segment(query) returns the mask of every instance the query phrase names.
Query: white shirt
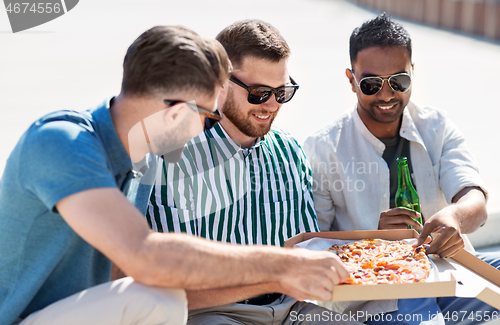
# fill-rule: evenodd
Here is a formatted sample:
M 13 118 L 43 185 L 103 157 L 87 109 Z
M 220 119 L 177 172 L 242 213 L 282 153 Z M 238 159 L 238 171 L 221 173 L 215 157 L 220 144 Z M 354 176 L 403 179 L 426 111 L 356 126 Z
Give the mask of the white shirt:
M 368 130 L 360 118 L 356 108 L 346 113 L 334 122 L 310 137 L 305 142 L 304 149 L 313 169 L 313 196 L 320 229 L 326 231 L 377 230 L 381 212 L 390 208 L 390 179 L 389 168 L 382 156 L 386 146 Z M 413 170 L 413 180 L 416 185 L 420 201 L 422 215 L 425 221 L 450 203 L 453 197 L 462 189 L 469 186 L 478 186 L 486 193 L 483 183 L 478 173 L 475 161 L 467 149 L 462 134 L 446 116 L 445 112 L 432 108 L 420 108 L 410 102 L 404 110 L 400 136 L 410 141 L 410 153 Z M 324 306 L 340 312 L 363 310 L 371 314 L 394 311 L 397 307 L 397 300 L 381 300 L 383 301 L 328 303 Z
M 390 208 L 390 184 L 389 169 L 382 155 L 386 146 L 368 130 L 360 118 L 356 109 L 349 111 L 333 123 L 307 139 L 304 148 L 313 170 L 313 195 L 320 228 L 324 231 L 374 230 L 378 228 L 378 223 L 381 212 Z M 432 108 L 420 108 L 410 102 L 404 110 L 400 136 L 410 141 L 411 162 L 413 169 L 413 177 L 420 200 L 422 216 L 426 220 L 450 203 L 453 197 L 462 189 L 469 186 L 478 186 L 486 193 L 483 183 L 479 175 L 474 159 L 467 149 L 462 134 L 446 116 L 445 112 Z

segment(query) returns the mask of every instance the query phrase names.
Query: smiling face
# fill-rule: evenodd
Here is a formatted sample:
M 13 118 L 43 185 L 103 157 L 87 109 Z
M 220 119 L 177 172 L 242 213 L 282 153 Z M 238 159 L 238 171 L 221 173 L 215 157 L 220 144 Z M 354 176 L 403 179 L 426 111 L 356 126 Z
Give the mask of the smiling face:
M 222 111 L 225 117 L 221 122 L 221 124 L 232 139 L 239 143 L 242 147 L 251 147 L 255 142 L 256 138 L 261 137 L 268 133 L 275 118 L 282 104 L 278 104 L 274 95 L 269 98 L 266 102 L 257 105 L 251 104 L 247 101 L 248 91 L 232 82 L 230 81 L 224 97 Z M 263 59 L 252 57 L 245 57 L 240 65 L 233 70 L 233 75 L 248 86 L 266 86 L 276 88 L 289 83 L 289 77 L 287 67 L 287 63 L 285 59 L 275 62 Z
M 346 72 L 352 87 L 353 92 L 357 93 L 358 101 L 357 110 L 360 117 L 371 133 L 380 138 L 392 138 L 398 134 L 400 125 L 400 120 L 404 110 L 410 99 L 411 93 L 411 88 L 404 93 L 395 91 L 389 87 L 387 80 L 384 80 L 383 86 L 376 94 L 369 96 L 364 94 L 356 83 L 351 72 Z M 356 60 L 353 64 L 353 71 L 358 82 L 363 78 L 371 76 L 381 76 L 385 78 L 388 76 L 399 73 L 407 73 L 413 76 L 413 68 L 408 51 L 405 47 L 395 46 L 387 47 L 371 47 L 364 49 L 359 52 Z

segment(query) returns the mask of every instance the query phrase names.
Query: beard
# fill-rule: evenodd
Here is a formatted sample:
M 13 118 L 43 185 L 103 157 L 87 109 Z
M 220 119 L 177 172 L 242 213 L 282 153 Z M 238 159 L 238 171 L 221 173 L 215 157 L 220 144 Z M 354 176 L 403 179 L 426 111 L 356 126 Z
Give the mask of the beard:
M 245 135 L 249 137 L 256 138 L 262 137 L 270 131 L 272 124 L 280 108 L 278 108 L 275 112 L 271 113 L 266 111 L 258 110 L 250 110 L 245 112 L 244 110 L 236 106 L 233 93 L 231 88 L 229 88 L 227 98 L 223 105 L 222 110 L 224 117 L 231 121 L 236 128 Z M 267 123 L 257 123 L 254 119 L 252 115 L 255 114 L 259 115 L 259 113 L 263 115 L 271 114 Z
M 152 143 L 152 152 L 159 156 L 161 156 L 165 161 L 174 163 L 179 161 L 183 152 L 185 143 L 190 140 L 184 141 L 186 139 L 181 139 L 178 135 L 174 133 L 169 134 L 165 134 L 164 136 Z
M 174 129 L 167 132 L 162 131 L 161 135 L 157 136 L 151 144 L 152 146 L 152 152 L 159 156 L 161 156 L 165 161 L 173 163 L 177 162 L 180 160 L 186 144 L 188 142 L 198 134 L 193 134 L 192 125 L 192 121 L 185 119 Z

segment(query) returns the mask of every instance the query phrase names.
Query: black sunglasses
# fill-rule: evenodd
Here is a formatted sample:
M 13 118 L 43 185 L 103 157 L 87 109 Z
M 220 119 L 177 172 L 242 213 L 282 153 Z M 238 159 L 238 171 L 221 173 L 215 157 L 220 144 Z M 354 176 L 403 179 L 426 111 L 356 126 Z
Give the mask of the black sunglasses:
M 194 111 L 199 113 L 200 115 L 204 115 L 205 117 L 204 126 L 205 130 L 211 129 L 214 126 L 221 120 L 223 116 L 221 112 L 217 109 L 215 111 L 211 111 L 209 110 L 196 105 L 193 103 L 183 101 L 175 100 L 164 100 L 164 103 L 169 106 L 173 106 L 180 103 L 184 103 L 185 104 Z
M 254 104 L 261 104 L 267 101 L 271 96 L 274 93 L 277 102 L 281 104 L 285 103 L 291 100 L 299 86 L 290 75 L 290 80 L 292 85 L 283 86 L 275 88 L 264 86 L 248 86 L 244 83 L 231 74 L 229 80 L 248 91 L 248 95 L 247 99 L 249 103 Z
M 358 83 L 353 71 L 354 70 L 349 69 L 351 72 L 357 85 L 361 89 L 362 93 L 369 96 L 374 95 L 380 91 L 383 86 L 384 81 L 386 80 L 391 89 L 397 92 L 404 92 L 408 91 L 411 86 L 411 76 L 407 73 L 400 73 L 388 76 L 385 78 L 379 76 L 367 77 L 361 79 Z

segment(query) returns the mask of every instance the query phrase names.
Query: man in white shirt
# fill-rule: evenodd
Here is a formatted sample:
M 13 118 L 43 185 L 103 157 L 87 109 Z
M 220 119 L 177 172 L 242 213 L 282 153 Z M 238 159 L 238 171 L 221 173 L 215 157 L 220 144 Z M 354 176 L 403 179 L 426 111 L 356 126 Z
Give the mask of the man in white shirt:
M 431 232 L 437 232 L 441 235 L 427 248 L 427 253 L 446 257 L 451 256 L 464 247 L 463 234 L 475 231 L 487 220 L 486 205 L 487 194 L 473 158 L 466 148 L 463 136 L 443 111 L 432 108 L 421 108 L 410 102 L 413 67 L 411 59 L 411 39 L 403 27 L 383 14 L 353 30 L 350 40 L 351 69 L 346 69 L 346 75 L 358 99 L 356 107 L 342 116 L 336 121 L 307 139 L 304 148 L 312 164 L 314 181 L 313 194 L 321 230 L 350 230 L 405 229 L 409 224 L 422 232 L 418 244 L 422 244 Z M 407 209 L 395 208 L 394 199 L 397 188 L 397 172 L 396 157 L 407 156 L 420 199 L 422 216 L 425 223 L 423 227 L 412 218 L 421 217 L 419 213 Z M 477 300 L 446 298 L 436 300 L 445 316 L 449 309 L 468 311 L 483 311 L 492 309 Z M 396 308 L 395 302 L 386 301 L 378 303 L 379 307 L 385 303 L 384 311 L 401 310 L 409 300 L 400 300 Z M 498 268 L 499 258 L 480 256 Z M 434 304 L 427 299 L 420 302 Z M 410 300 L 416 305 L 418 300 Z

